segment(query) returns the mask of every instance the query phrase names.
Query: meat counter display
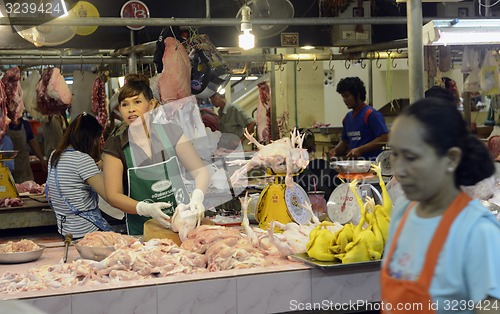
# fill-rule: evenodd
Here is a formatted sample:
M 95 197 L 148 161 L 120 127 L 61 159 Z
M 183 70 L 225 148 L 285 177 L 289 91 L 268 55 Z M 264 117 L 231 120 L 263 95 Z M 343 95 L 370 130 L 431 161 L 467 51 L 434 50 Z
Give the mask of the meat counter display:
M 125 312 L 166 313 L 190 312 L 195 313 L 272 313 L 307 309 L 313 306 L 317 309 L 332 309 L 340 304 L 358 304 L 379 300 L 379 263 L 347 267 L 315 267 L 276 256 L 264 256 L 248 245 L 248 239 L 241 237 L 239 228 L 229 228 L 214 226 L 207 226 L 199 231 L 199 235 L 184 242 L 180 247 L 167 240 L 152 240 L 143 243 L 139 242 L 129 246 L 127 250 L 118 249 L 101 262 L 82 259 L 73 245 L 69 248 L 67 264 L 61 261 L 65 254 L 63 243 L 48 243 L 42 257 L 35 261 L 22 264 L 0 265 L 0 293 L 2 300 L 19 299 L 49 313 L 121 313 Z M 205 246 L 210 241 L 216 245 Z M 230 246 L 235 241 L 239 243 Z

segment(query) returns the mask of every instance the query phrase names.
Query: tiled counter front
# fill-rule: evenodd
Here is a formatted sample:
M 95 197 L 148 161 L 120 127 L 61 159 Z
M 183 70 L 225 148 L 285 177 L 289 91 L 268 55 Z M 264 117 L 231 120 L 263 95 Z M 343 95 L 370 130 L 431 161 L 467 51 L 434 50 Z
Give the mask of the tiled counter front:
M 378 301 L 380 295 L 378 266 L 373 267 L 324 270 L 310 267 L 301 263 L 290 262 L 289 265 L 239 270 L 233 270 L 210 273 L 175 276 L 137 281 L 125 281 L 120 283 L 104 284 L 10 294 L 2 294 L 1 299 L 19 299 L 51 314 L 121 314 L 134 313 L 149 314 L 162 313 L 274 313 L 308 309 L 314 306 L 323 310 L 334 309 L 335 304 L 346 303 L 356 303 L 360 301 Z M 11 266 L 0 265 L 0 273 L 7 271 L 18 271 L 38 266 L 42 263 L 57 263 L 61 253 L 47 248 L 43 258 L 36 262 Z M 72 248 L 69 258 L 75 258 L 79 255 Z

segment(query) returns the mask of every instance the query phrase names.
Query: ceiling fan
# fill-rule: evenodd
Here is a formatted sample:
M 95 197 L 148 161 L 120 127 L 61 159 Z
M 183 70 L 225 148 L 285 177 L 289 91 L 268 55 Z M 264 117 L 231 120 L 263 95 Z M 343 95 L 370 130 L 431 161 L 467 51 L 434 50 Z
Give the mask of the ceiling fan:
M 32 43 L 37 47 L 50 46 L 58 46 L 72 39 L 76 34 L 77 27 L 42 24 L 37 26 L 29 25 L 12 25 L 13 29 L 24 39 Z M 48 11 L 37 11 L 41 8 L 46 9 L 44 5 L 47 1 L 34 1 L 33 3 L 37 5 L 32 8 L 38 8 L 34 11 L 29 11 L 30 16 L 42 18 L 55 18 L 63 13 L 67 14 L 66 7 L 64 7 L 64 11 L 58 10 L 56 14 L 55 10 L 51 15 Z M 27 13 L 22 10 L 14 10 L 8 15 L 11 17 L 25 18 Z M 14 7 L 17 2 L 22 8 L 23 0 L 10 0 Z
M 294 8 L 292 4 L 289 0 L 250 0 L 243 3 L 237 13 L 236 18 L 241 19 L 242 15 L 242 9 L 244 5 L 248 6 L 251 11 L 251 18 L 266 19 L 272 20 L 275 19 L 290 18 L 294 16 Z M 284 31 L 289 25 L 276 25 L 270 24 L 268 25 L 252 25 L 252 33 L 258 38 L 263 39 L 275 36 Z M 240 26 L 236 27 L 241 31 Z

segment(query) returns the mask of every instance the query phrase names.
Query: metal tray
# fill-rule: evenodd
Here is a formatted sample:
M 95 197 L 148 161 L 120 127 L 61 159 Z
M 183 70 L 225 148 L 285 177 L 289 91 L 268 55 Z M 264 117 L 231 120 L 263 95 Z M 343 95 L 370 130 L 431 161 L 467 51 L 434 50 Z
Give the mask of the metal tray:
M 16 150 L 11 150 L 7 151 L 0 151 L 0 160 L 9 160 L 14 159 L 17 155 L 18 151 Z
M 116 250 L 113 246 L 90 246 L 80 245 L 77 243 L 75 243 L 75 246 L 80 255 L 83 259 L 88 259 L 98 261 L 100 261 L 104 259 L 108 256 Z
M 318 261 L 313 258 L 309 257 L 307 253 L 296 253 L 296 254 L 289 255 L 294 259 L 305 263 L 314 266 L 327 269 L 332 269 L 360 267 L 365 266 L 376 267 L 380 267 L 381 260 L 362 262 L 343 264 L 339 261 L 327 262 L 329 261 Z
M 4 253 L 0 253 L 0 263 L 3 264 L 7 264 L 24 263 L 34 261 L 39 259 L 42 255 L 45 248 L 45 246 L 37 244 L 41 247 L 38 249 L 33 251 L 25 252 Z

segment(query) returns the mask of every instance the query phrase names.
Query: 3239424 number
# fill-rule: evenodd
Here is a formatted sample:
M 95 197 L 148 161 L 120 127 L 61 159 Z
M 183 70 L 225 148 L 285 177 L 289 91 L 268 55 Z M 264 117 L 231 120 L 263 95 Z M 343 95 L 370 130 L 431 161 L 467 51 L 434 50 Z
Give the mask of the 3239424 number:
M 67 14 L 68 10 L 67 5 L 64 0 L 37 0 L 39 1 L 31 0 L 4 0 L 5 8 L 4 7 L 5 12 L 11 17 L 41 17 L 54 18 L 62 16 Z

